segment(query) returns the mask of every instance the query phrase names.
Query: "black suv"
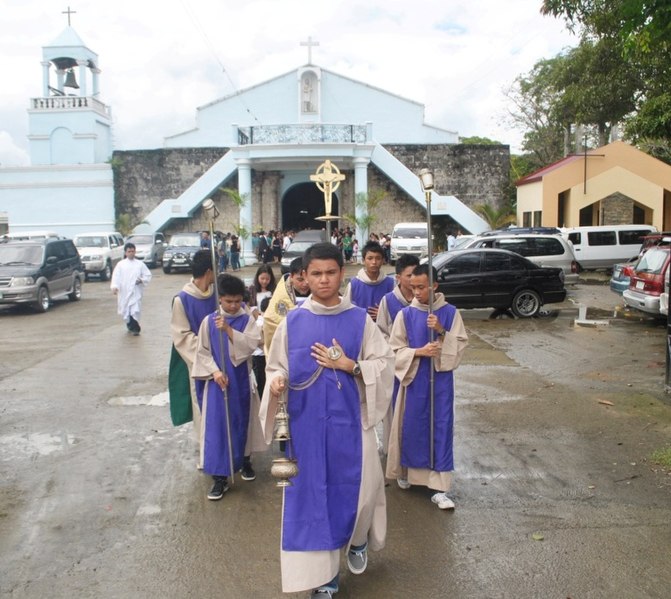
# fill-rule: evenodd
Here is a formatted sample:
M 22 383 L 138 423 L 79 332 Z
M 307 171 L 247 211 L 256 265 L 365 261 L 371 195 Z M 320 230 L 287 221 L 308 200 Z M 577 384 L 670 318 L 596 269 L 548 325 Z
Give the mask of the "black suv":
M 185 233 L 176 233 L 171 237 L 169 245 L 165 249 L 163 255 L 162 264 L 163 272 L 168 274 L 175 270 L 185 270 L 190 272 L 193 257 L 197 251 L 201 250 L 201 234 L 197 232 L 187 232 Z
M 52 299 L 66 297 L 72 301 L 78 301 L 81 297 L 82 284 L 84 280 L 84 269 L 79 255 L 72 239 L 58 239 L 50 238 L 45 240 L 25 241 L 11 241 L 0 244 L 0 304 L 15 304 L 28 303 L 38 312 L 47 312 Z

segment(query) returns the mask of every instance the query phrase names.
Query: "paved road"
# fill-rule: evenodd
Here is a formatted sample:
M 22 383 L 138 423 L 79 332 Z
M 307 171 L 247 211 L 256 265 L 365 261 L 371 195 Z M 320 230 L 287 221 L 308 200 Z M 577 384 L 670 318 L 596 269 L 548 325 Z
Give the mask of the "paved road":
M 371 556 L 368 573 L 357 578 L 342 570 L 340 597 L 566 598 L 668 597 L 671 580 L 668 558 L 671 547 L 671 477 L 648 461 L 651 451 L 667 444 L 671 430 L 671 408 L 663 389 L 665 328 L 649 319 L 614 319 L 604 327 L 575 327 L 576 303 L 586 303 L 589 317 L 609 317 L 618 301 L 603 284 L 579 285 L 553 315 L 533 320 L 490 320 L 484 310 L 463 313 L 472 343 L 457 374 L 455 512 L 437 511 L 425 490 L 388 488 L 389 535 L 387 549 Z M 280 597 L 278 558 L 281 495 L 269 477 L 270 453 L 255 460 L 259 476 L 253 483 L 238 482 L 220 503 L 205 500 L 210 481 L 195 468 L 196 448 L 190 427 L 171 427 L 165 396 L 170 341 L 168 331 L 170 300 L 188 278 L 156 271 L 147 293 L 140 338 L 127 335 L 107 283 L 88 282 L 81 303 L 58 302 L 46 315 L 0 309 L 0 595 L 15 598 Z

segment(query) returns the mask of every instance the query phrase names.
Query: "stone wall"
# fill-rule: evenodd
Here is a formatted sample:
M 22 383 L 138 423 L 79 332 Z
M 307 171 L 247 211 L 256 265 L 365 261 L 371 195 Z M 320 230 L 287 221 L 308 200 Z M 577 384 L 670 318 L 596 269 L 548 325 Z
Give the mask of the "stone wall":
M 115 215 L 129 213 L 137 224 L 164 199 L 176 198 L 227 152 L 227 148 L 169 148 L 165 149 L 114 152 L 112 163 L 114 169 Z M 416 174 L 424 167 L 433 169 L 437 194 L 454 195 L 468 206 L 487 203 L 499 207 L 505 200 L 505 189 L 508 184 L 510 155 L 509 147 L 504 145 L 391 145 L 385 147 Z M 370 193 L 381 192 L 385 197 L 372 212 L 374 219 L 371 231 L 388 234 L 397 222 L 426 220 L 425 210 L 372 164 L 368 168 L 368 187 Z M 256 200 L 252 208 L 253 230 L 281 228 L 281 207 L 277 198 L 281 175 L 280 171 L 252 171 L 252 194 Z M 216 225 L 219 230 L 233 232 L 239 221 L 239 209 L 226 194 L 219 192 L 212 195 L 221 215 Z M 347 177 L 337 192 L 341 215 L 355 213 L 354 171 L 342 170 Z M 180 219 L 173 221 L 165 231 L 169 235 L 176 231 L 206 229 L 207 221 L 199 210 L 192 220 Z M 237 188 L 237 175 L 222 183 L 222 187 Z M 444 222 L 442 228 L 450 226 L 450 222 Z M 341 220 L 341 227 L 348 223 Z

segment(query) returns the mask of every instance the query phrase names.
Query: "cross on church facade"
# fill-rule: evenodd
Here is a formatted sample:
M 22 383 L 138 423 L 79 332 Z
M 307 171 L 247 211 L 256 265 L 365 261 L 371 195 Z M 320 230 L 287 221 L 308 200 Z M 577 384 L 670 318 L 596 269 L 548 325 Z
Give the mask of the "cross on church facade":
M 320 43 L 315 41 L 312 41 L 312 37 L 310 36 L 309 36 L 307 41 L 305 42 L 300 42 L 301 47 L 302 46 L 307 46 L 308 50 L 308 63 L 306 64 L 312 64 L 312 47 L 316 47 L 320 45 Z
M 71 14 L 76 14 L 76 11 L 71 10 L 69 6 L 68 5 L 67 11 L 62 11 L 62 14 L 67 14 L 68 18 L 68 26 L 71 26 Z

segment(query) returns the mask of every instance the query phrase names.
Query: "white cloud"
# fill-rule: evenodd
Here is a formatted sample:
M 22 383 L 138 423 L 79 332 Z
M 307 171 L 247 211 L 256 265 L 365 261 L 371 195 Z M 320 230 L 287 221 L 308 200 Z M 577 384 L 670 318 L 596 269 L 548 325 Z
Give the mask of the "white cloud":
M 102 100 L 113 108 L 115 148 L 128 149 L 161 147 L 164 137 L 194 127 L 197 107 L 300 66 L 307 61 L 307 49 L 298 45 L 312 35 L 321 44 L 313 50 L 313 61 L 320 66 L 425 104 L 427 123 L 467 135 L 488 136 L 517 147 L 521 134 L 503 127 L 500 115 L 505 107 L 501 89 L 543 57 L 548 58 L 575 41 L 559 21 L 539 15 L 541 0 L 452 0 L 440 3 L 430 0 L 368 0 L 365 4 L 352 0 L 317 3 L 310 0 L 253 0 L 242 3 L 235 0 L 164 0 L 158 8 L 152 3 L 117 0 L 113 3 L 82 0 L 73 8 L 72 25 L 85 43 L 100 56 Z M 10 89 L 3 89 L 3 103 L 0 107 L 0 130 L 26 153 L 28 120 L 26 114 L 29 98 L 41 95 L 41 47 L 54 40 L 68 23 L 62 9 L 49 0 L 6 0 L 3 7 L 3 34 L 0 38 L 0 53 L 5 81 L 11 81 Z

